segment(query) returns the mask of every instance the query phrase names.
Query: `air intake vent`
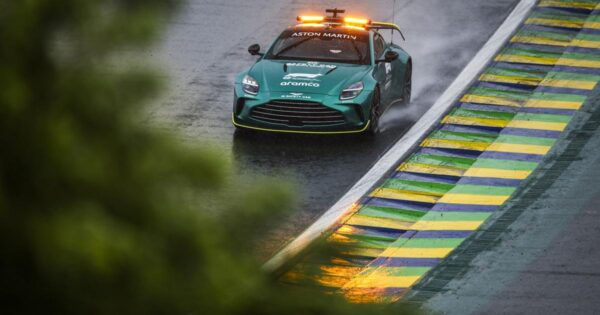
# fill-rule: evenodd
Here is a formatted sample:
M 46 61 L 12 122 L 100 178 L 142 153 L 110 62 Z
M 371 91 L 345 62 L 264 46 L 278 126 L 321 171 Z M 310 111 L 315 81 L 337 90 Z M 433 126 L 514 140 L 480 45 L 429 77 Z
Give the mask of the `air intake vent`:
M 278 101 L 272 101 L 266 104 L 257 106 L 253 108 L 250 115 L 255 119 L 267 122 L 285 124 L 293 126 L 316 125 L 332 125 L 345 123 L 344 115 L 340 111 L 326 107 L 320 103 L 313 102 L 286 100 L 280 100 Z

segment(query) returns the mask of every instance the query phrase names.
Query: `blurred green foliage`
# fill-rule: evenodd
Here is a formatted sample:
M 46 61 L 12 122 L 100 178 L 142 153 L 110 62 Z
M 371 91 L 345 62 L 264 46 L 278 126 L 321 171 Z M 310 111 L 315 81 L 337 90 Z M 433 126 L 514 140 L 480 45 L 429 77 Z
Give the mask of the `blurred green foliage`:
M 342 299 L 279 285 L 262 271 L 250 251 L 257 226 L 253 223 L 268 220 L 273 212 L 285 208 L 290 198 L 285 184 L 267 181 L 259 185 L 239 187 L 233 195 L 223 188 L 228 168 L 219 153 L 200 148 L 186 147 L 138 122 L 144 104 L 156 96 L 160 85 L 152 71 L 130 67 L 107 70 L 109 60 L 123 48 L 139 48 L 149 44 L 177 4 L 169 0 L 20 0 L 0 2 L 0 245 L 1 313 L 102 314 L 372 314 L 384 309 L 346 304 Z

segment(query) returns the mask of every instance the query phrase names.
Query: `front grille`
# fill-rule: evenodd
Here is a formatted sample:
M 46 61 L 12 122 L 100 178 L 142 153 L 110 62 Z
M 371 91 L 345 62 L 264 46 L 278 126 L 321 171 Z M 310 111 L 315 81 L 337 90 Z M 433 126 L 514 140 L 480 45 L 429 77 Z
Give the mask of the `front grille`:
M 345 122 L 344 116 L 340 111 L 326 107 L 320 103 L 314 102 L 288 100 L 280 100 L 276 101 L 272 101 L 266 104 L 257 106 L 252 109 L 250 116 L 255 119 L 267 122 L 285 124 L 294 126 L 311 125 L 331 125 L 343 123 Z

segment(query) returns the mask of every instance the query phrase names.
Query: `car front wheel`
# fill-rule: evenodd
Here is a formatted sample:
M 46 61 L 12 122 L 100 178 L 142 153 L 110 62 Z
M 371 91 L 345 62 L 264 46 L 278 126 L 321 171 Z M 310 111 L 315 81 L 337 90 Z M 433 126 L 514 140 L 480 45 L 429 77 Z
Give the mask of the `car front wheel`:
M 412 90 L 412 63 L 408 61 L 406 68 L 404 79 L 404 86 L 402 96 L 402 104 L 407 106 L 410 102 Z

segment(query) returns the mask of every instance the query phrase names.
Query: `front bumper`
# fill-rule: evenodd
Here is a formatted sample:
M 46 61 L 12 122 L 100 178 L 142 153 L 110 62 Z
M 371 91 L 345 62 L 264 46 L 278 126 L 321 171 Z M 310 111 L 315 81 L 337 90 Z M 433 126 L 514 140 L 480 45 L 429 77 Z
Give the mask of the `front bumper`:
M 338 96 L 304 93 L 272 92 L 262 92 L 255 96 L 245 94 L 237 85 L 234 96 L 232 123 L 237 127 L 272 132 L 316 134 L 336 134 L 359 133 L 367 130 L 370 123 L 369 116 L 372 92 L 364 91 L 355 99 L 344 101 L 339 100 Z M 264 115 L 256 115 L 260 111 L 265 112 L 264 108 L 278 103 L 291 104 L 298 106 L 305 104 L 312 106 L 320 105 L 319 109 L 329 112 L 335 112 L 336 120 L 321 123 L 319 119 L 308 121 L 296 118 L 284 116 L 272 116 L 277 119 L 266 119 Z M 269 112 L 272 113 L 283 113 L 288 116 L 286 107 L 280 112 Z

